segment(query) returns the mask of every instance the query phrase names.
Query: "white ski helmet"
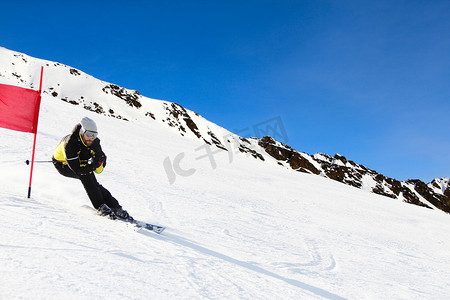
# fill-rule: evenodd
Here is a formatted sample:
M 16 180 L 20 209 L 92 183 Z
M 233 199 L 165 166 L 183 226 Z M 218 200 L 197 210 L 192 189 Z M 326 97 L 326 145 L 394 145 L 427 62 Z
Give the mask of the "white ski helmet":
M 96 123 L 91 119 L 87 117 L 85 117 L 81 120 L 80 124 L 81 122 L 80 134 L 85 134 L 88 138 L 93 139 L 97 138 L 98 134 Z

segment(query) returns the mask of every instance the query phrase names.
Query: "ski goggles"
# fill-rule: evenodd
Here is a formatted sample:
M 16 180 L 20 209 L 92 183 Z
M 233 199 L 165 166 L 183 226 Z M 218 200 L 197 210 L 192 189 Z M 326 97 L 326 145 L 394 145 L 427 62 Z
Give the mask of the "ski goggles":
M 98 132 L 86 130 L 84 133 L 87 138 L 89 139 L 93 139 L 97 138 L 98 134 Z

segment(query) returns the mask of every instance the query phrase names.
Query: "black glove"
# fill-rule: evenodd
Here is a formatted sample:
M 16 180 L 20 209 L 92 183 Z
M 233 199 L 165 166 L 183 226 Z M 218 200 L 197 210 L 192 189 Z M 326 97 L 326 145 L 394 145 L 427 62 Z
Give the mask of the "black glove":
M 87 174 L 93 172 L 97 167 L 98 169 L 98 166 L 91 158 L 87 163 L 83 168 L 84 168 L 84 172 L 83 173 Z
M 102 165 L 104 166 L 102 167 L 106 167 L 106 163 L 107 157 L 104 152 L 102 152 L 100 157 L 99 158 L 99 164 Z

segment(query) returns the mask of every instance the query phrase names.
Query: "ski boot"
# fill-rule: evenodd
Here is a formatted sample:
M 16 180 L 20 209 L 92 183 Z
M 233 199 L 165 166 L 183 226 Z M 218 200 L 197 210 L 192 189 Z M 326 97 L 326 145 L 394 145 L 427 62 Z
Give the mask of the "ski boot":
M 115 220 L 117 217 L 113 210 L 106 205 L 107 204 L 102 204 L 97 210 L 100 215 L 103 216 L 108 216 L 110 219 Z
M 116 217 L 117 217 L 124 220 L 132 221 L 133 219 L 128 213 L 127 211 L 122 209 L 122 207 L 117 207 L 119 208 L 114 208 L 112 209 Z

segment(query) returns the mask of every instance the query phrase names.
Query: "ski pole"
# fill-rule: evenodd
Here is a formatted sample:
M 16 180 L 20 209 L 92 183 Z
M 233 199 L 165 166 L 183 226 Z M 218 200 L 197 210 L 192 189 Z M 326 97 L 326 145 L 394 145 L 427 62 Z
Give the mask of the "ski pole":
M 53 161 L 50 160 L 43 160 L 39 161 L 33 161 L 36 163 L 49 163 Z M 27 160 L 24 162 L 28 165 L 31 163 L 29 162 L 31 161 Z

